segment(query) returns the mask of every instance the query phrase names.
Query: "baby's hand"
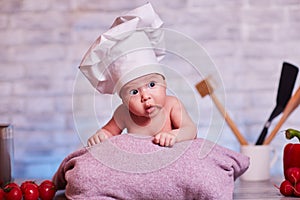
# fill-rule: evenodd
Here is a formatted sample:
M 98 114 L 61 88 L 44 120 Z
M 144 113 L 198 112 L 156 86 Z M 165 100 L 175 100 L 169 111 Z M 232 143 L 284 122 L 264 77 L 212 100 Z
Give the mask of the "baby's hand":
M 163 132 L 159 133 L 154 136 L 153 142 L 156 144 L 159 144 L 160 146 L 171 147 L 175 144 L 176 140 L 176 135 L 171 133 Z
M 88 140 L 88 146 L 92 146 L 96 144 L 100 143 L 106 140 L 111 137 L 113 136 L 107 131 L 103 129 L 98 130 L 93 136 L 91 136 Z

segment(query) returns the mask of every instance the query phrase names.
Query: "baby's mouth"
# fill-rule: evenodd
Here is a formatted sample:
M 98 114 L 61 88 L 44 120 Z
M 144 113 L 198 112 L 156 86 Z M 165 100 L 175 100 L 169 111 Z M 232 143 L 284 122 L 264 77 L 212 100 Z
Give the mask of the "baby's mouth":
M 150 113 L 154 111 L 155 107 L 155 106 L 150 105 L 146 105 L 145 107 L 145 111 L 148 113 Z
M 155 107 L 150 107 L 146 109 L 147 113 L 152 113 L 154 111 Z

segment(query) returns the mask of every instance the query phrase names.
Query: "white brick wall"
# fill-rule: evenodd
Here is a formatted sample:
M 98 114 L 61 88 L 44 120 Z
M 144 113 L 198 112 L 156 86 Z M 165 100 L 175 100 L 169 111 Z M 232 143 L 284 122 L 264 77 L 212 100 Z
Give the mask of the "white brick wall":
M 73 89 L 78 71 L 77 67 L 84 53 L 98 35 L 108 29 L 114 19 L 118 15 L 143 4 L 148 1 L 107 0 L 46 0 L 39 4 L 34 0 L 1 0 L 0 5 L 0 123 L 10 122 L 15 126 L 15 146 L 16 176 L 25 178 L 34 176 L 43 178 L 51 176 L 62 159 L 80 145 L 73 119 L 72 99 Z M 150 1 L 165 23 L 165 27 L 178 31 L 194 39 L 205 48 L 218 68 L 223 80 L 226 93 L 226 107 L 229 113 L 249 142 L 255 142 L 262 127 L 275 105 L 276 95 L 282 61 L 288 61 L 300 66 L 300 0 L 294 0 L 177 0 L 173 1 L 163 0 L 159 1 Z M 200 135 L 205 133 L 210 109 L 205 105 L 210 104 L 209 97 L 202 99 L 198 96 L 201 106 L 201 120 L 199 125 Z M 225 124 L 219 143 L 235 150 L 239 149 L 238 142 Z M 98 121 L 99 125 L 105 122 L 111 113 L 110 106 L 96 105 Z M 300 112 L 296 110 L 282 128 L 292 127 L 300 129 Z M 282 135 L 275 138 L 272 143 L 280 153 L 286 141 Z M 78 89 L 79 96 L 87 94 L 84 78 Z M 281 159 L 274 168 L 273 173 L 281 173 Z M 83 103 L 75 106 L 79 110 L 83 110 L 88 106 Z M 187 103 L 188 110 L 193 110 L 191 103 Z M 105 97 L 106 101 L 113 101 L 112 98 Z M 197 78 L 191 76 L 190 78 L 197 82 Z M 295 87 L 299 86 L 298 79 Z M 97 97 L 97 102 L 101 97 Z

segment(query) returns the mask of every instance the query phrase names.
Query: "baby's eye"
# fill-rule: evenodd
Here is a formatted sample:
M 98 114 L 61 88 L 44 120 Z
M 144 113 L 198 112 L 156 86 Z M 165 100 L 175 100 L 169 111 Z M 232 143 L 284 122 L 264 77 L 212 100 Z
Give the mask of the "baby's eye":
M 148 85 L 149 88 L 151 88 L 155 86 L 157 84 L 153 81 L 151 81 Z
M 129 94 L 130 92 L 130 95 L 134 95 L 138 94 L 138 90 L 136 89 L 132 89 L 134 90 L 130 90 Z

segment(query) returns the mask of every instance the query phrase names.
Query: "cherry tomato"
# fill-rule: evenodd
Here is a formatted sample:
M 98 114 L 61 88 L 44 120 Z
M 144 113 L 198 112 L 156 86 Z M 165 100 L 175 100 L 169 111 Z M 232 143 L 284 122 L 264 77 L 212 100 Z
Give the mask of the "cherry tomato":
M 46 180 L 42 182 L 39 186 L 39 197 L 43 200 L 52 200 L 54 197 L 56 192 L 56 188 L 53 182 L 49 180 Z
M 24 183 L 22 189 L 24 200 L 38 200 L 39 194 L 38 186 L 33 182 L 32 182 L 29 181 Z
M 22 192 L 19 186 L 15 183 L 10 183 L 8 184 L 4 187 L 5 196 L 4 194 L 4 196 L 6 200 L 21 200 L 22 198 Z
M 19 185 L 17 183 L 11 182 L 9 183 L 7 183 L 4 187 L 4 188 L 8 188 L 15 187 L 19 188 Z
M 3 200 L 4 198 L 5 193 L 4 192 L 2 188 L 0 188 L 0 200 Z
M 37 189 L 38 187 L 38 185 L 33 181 L 24 181 L 21 185 L 20 187 L 23 194 L 25 190 L 25 188 L 28 186 L 26 185 L 30 185 L 33 184 Z

